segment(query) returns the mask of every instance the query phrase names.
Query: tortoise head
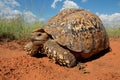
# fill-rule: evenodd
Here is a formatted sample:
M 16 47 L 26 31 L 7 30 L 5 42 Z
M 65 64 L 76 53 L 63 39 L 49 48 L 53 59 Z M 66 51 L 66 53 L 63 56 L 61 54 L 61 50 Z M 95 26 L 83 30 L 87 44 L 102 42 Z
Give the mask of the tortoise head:
M 48 34 L 42 29 L 38 29 L 36 30 L 31 33 L 31 37 L 30 38 L 33 44 L 33 45 L 38 46 L 40 46 L 44 44 L 49 38 Z

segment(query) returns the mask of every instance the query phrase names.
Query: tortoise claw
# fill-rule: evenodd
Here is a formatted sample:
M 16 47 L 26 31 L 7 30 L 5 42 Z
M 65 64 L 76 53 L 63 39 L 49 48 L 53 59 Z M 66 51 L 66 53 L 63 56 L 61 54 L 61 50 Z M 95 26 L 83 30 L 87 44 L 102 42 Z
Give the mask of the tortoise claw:
M 31 43 L 33 42 L 29 42 L 29 43 L 25 45 L 24 50 L 25 50 L 27 55 L 33 56 L 37 53 L 39 53 L 39 46 L 35 46 Z
M 78 63 L 77 65 L 78 69 L 82 71 L 83 74 L 90 73 L 86 68 L 87 64 L 83 63 Z

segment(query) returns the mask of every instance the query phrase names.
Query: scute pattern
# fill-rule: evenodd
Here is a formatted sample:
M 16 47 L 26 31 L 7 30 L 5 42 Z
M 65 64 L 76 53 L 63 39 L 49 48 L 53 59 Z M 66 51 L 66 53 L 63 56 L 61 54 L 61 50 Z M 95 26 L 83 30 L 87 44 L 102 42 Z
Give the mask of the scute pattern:
M 94 14 L 88 11 L 81 9 L 66 9 L 62 11 L 58 14 L 50 19 L 46 24 L 44 28 L 44 29 L 48 34 L 52 35 L 53 38 L 56 39 L 56 40 L 60 45 L 65 46 L 71 50 L 77 52 L 81 52 L 88 53 L 92 51 L 92 50 L 94 51 L 96 50 L 98 52 L 103 49 L 108 48 L 109 44 L 108 37 L 104 27 L 100 19 Z
M 46 54 L 49 58 L 54 60 L 61 65 L 67 66 L 68 67 L 72 67 L 76 65 L 78 59 L 79 60 L 89 58 L 95 54 L 96 54 L 103 50 L 108 50 L 109 48 L 109 43 L 108 36 L 102 23 L 98 16 L 88 11 L 81 9 L 75 9 L 71 8 L 69 9 L 65 9 L 59 13 L 55 16 L 50 19 L 42 28 L 36 30 L 31 33 L 31 43 L 29 43 L 25 46 L 29 56 L 37 53 Z

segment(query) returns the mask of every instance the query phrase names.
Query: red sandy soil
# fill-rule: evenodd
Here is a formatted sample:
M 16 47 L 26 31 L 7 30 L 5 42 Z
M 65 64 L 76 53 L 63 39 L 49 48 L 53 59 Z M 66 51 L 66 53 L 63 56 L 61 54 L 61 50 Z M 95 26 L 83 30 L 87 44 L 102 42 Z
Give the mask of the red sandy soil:
M 66 67 L 60 66 L 47 58 L 48 57 L 31 57 L 25 54 L 26 52 L 21 48 L 23 48 L 23 44 L 22 46 L 15 41 L 11 42 L 1 42 L 0 45 L 0 80 L 120 80 L 120 39 L 114 39 L 110 40 L 110 45 L 112 49 L 112 51 L 107 53 L 100 57 L 93 60 L 91 60 L 84 63 L 87 65 L 85 69 L 89 71 L 89 73 L 84 74 L 81 69 L 80 71 L 77 66 L 72 68 L 68 68 Z

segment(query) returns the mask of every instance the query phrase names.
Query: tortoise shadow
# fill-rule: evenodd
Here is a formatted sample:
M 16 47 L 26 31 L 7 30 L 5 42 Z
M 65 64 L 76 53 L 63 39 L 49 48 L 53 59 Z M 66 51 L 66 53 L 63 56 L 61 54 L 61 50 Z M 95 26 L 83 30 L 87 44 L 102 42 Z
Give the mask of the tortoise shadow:
M 82 62 L 83 63 L 95 60 L 103 56 L 109 52 L 113 51 L 112 50 L 111 48 L 108 48 L 100 52 L 99 53 L 92 56 L 91 57 L 84 60 L 78 60 L 78 62 Z
M 34 55 L 32 56 L 38 58 L 48 57 L 44 54 L 38 53 Z

